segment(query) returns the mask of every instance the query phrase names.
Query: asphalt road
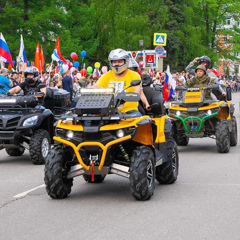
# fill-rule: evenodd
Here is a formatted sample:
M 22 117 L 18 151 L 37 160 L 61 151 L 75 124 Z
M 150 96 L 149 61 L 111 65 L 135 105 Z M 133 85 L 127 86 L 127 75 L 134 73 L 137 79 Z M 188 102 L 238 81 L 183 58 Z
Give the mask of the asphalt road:
M 185 147 L 179 147 L 180 165 L 178 181 L 171 185 L 160 185 L 156 182 L 155 193 L 149 201 L 143 202 L 136 201 L 132 198 L 129 188 L 129 180 L 113 175 L 108 175 L 102 184 L 88 184 L 80 177 L 75 178 L 72 192 L 66 200 L 52 200 L 47 194 L 44 187 L 43 174 L 44 166 L 34 166 L 31 162 L 27 152 L 21 157 L 9 157 L 4 150 L 0 150 L 0 239 L 6 240 L 79 239 L 156 239 L 187 240 L 200 239 L 223 240 L 227 239 L 240 240 L 240 163 L 239 144 L 231 148 L 229 154 L 219 154 L 216 149 L 215 140 L 211 139 L 191 139 L 189 145 Z M 240 93 L 233 93 L 233 101 L 236 105 L 236 115 L 240 129 L 239 107 Z

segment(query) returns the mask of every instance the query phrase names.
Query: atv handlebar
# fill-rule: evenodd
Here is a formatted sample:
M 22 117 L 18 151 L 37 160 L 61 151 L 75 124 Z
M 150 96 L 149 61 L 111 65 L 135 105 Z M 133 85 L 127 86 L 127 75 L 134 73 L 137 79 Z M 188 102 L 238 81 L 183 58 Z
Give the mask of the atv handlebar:
M 176 86 L 175 90 L 178 91 L 195 91 L 208 90 L 206 89 L 213 90 L 218 90 L 220 89 L 220 85 L 219 84 L 215 84 L 213 85 L 208 85 L 205 87 L 197 88 L 199 87 L 193 88 L 195 87 L 189 87 L 189 88 L 185 86 Z
M 147 109 L 149 109 L 149 110 L 158 106 L 160 104 L 156 103 L 154 103 L 150 105 Z

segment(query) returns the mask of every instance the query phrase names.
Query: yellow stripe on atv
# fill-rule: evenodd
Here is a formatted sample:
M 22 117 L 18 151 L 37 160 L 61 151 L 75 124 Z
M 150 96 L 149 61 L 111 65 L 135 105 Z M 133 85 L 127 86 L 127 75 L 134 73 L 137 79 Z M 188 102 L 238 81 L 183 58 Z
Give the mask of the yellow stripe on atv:
M 80 125 L 73 125 L 72 122 L 67 123 L 63 123 L 62 120 L 59 120 L 57 124 L 56 128 L 66 129 L 76 131 L 83 131 L 83 126 L 79 124 Z
M 212 103 L 206 106 L 200 107 L 197 109 L 200 111 L 208 110 L 209 109 L 220 107 L 220 105 L 221 105 L 226 102 L 222 101 L 220 102 Z
M 153 118 L 153 119 L 156 123 L 157 127 L 158 125 L 157 130 L 157 134 L 155 142 L 160 143 L 165 142 L 165 135 L 164 131 L 165 125 L 165 119 L 169 117 L 166 115 L 167 116 L 163 116 L 160 118 Z
M 184 97 L 184 102 L 187 103 L 196 103 L 201 102 L 202 95 L 201 92 L 186 92 L 185 96 Z

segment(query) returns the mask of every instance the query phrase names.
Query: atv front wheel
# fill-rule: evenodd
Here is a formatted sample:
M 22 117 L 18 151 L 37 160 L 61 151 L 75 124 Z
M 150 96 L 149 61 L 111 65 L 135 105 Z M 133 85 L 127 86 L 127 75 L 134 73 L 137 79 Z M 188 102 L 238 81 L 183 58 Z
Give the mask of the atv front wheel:
M 219 153 L 228 153 L 230 149 L 230 136 L 229 129 L 227 121 L 223 119 L 219 119 L 216 123 L 215 130 L 216 141 L 217 149 Z
M 175 140 L 178 146 L 187 146 L 189 142 L 189 137 L 185 136 L 181 136 L 183 137 L 176 136 Z
M 86 182 L 91 183 L 99 183 L 103 182 L 104 178 L 105 180 L 106 175 L 94 175 L 94 181 L 92 181 L 92 176 L 90 175 L 83 174 L 83 177 Z
M 140 146 L 135 149 L 132 154 L 130 168 L 130 178 L 129 176 L 130 183 L 130 187 L 133 197 L 138 200 L 146 200 L 150 199 L 154 192 L 155 184 L 155 161 L 154 156 L 152 150 L 148 147 L 144 146 Z
M 232 119 L 232 132 L 230 132 L 230 146 L 236 146 L 238 141 L 237 126 L 237 122 L 235 116 L 233 116 Z
M 51 146 L 51 142 L 49 134 L 46 130 L 42 129 L 39 129 L 35 131 L 30 141 L 29 151 L 30 153 L 30 157 L 32 161 L 33 164 L 37 165 L 44 164 L 49 151 Z
M 46 187 L 46 190 L 49 196 L 54 199 L 61 199 L 65 198 L 70 194 L 72 185 L 73 185 L 73 178 L 67 179 L 66 176 L 66 171 L 63 167 L 64 159 L 64 151 L 61 145 L 58 145 L 53 148 L 48 155 L 46 160 L 45 167 L 45 175 L 44 179 Z
M 156 168 L 156 177 L 157 181 L 161 184 L 170 184 L 174 183 L 177 179 L 178 173 L 179 163 L 179 159 L 177 146 L 176 142 L 172 139 L 171 138 L 167 140 L 167 161 L 162 164 Z
M 7 148 L 5 149 L 8 155 L 11 156 L 22 156 L 25 150 L 24 148 Z

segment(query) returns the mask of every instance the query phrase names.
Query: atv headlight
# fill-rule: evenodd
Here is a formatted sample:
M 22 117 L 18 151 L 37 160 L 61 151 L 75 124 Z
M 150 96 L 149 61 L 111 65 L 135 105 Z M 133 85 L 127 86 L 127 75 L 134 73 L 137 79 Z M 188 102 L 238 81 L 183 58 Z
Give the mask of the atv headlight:
M 0 99 L 0 105 L 1 103 L 6 104 L 15 104 L 16 103 L 16 99 Z
M 35 116 L 28 118 L 23 122 L 23 126 L 32 126 L 36 124 L 38 119 L 38 116 Z
M 178 116 L 182 115 L 181 114 L 181 113 L 178 109 L 176 112 L 177 117 Z
M 212 110 L 209 109 L 207 112 L 208 115 L 211 115 L 212 114 Z
M 117 137 L 120 138 L 124 137 L 125 133 L 124 130 L 121 129 L 117 131 L 116 134 Z
M 66 137 L 70 139 L 73 138 L 74 134 L 74 132 L 70 130 L 66 132 Z

